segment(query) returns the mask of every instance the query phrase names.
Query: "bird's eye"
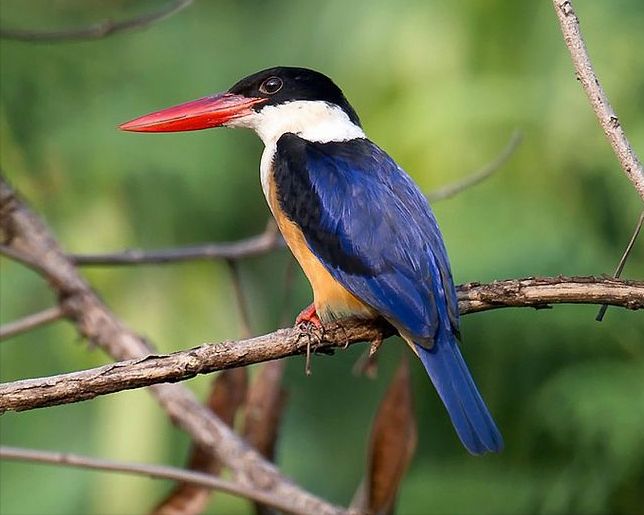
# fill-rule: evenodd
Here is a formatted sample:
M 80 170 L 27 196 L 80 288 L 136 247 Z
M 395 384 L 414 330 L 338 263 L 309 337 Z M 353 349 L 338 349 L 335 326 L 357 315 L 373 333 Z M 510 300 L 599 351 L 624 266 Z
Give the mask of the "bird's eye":
M 278 77 L 273 76 L 267 79 L 260 85 L 259 89 L 262 93 L 271 95 L 277 92 L 281 89 L 283 85 L 283 81 Z

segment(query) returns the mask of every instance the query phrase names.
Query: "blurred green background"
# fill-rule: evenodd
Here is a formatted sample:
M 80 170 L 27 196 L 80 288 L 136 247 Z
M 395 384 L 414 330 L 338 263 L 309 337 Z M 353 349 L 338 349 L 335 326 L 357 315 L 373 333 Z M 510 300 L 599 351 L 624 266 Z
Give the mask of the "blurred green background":
M 1 161 L 4 173 L 48 222 L 67 251 L 89 253 L 134 248 L 158 248 L 243 238 L 262 231 L 269 215 L 257 177 L 261 143 L 252 133 L 222 130 L 163 135 L 127 134 L 114 129 L 118 124 L 144 113 L 222 90 L 254 71 L 279 64 L 312 67 L 334 77 L 358 112 L 369 136 L 387 151 L 428 191 L 461 178 L 495 157 L 517 127 L 525 139 L 508 163 L 489 181 L 435 206 L 458 283 L 541 275 L 595 275 L 613 272 L 643 205 L 621 171 L 576 79 L 550 2 L 377 0 L 287 1 L 205 0 L 147 29 L 89 42 L 42 44 L 2 41 L 0 53 Z M 635 514 L 644 511 L 644 315 L 612 307 L 601 324 L 594 321 L 597 306 L 558 306 L 551 310 L 507 309 L 468 316 L 462 321 L 464 355 L 507 442 L 502 455 L 473 458 L 462 448 L 420 364 L 413 362 L 415 403 L 419 422 L 419 447 L 398 499 L 400 514 Z M 376 381 L 352 375 L 351 368 L 365 346 L 314 359 L 312 378 L 305 377 L 303 358 L 290 358 L 285 383 L 290 396 L 277 452 L 279 465 L 302 486 L 337 503 L 348 503 L 363 473 L 370 422 L 404 346 L 395 338 L 385 344 Z M 114 312 L 164 352 L 240 336 L 240 323 L 225 262 L 83 270 Z M 182 465 L 190 443 L 145 391 L 139 390 L 103 397 L 91 402 L 1 416 L 2 444 L 89 454 L 114 459 Z M 149 479 L 39 465 L 0 463 L 0 512 L 8 514 L 124 514 L 145 512 L 157 502 L 170 485 Z M 644 153 L 644 5 L 641 0 L 576 2 L 595 67 L 634 147 Z M 60 322 L 1 343 L 1 381 L 48 375 L 100 365 L 111 361 L 99 350 L 89 350 L 68 323 Z M 109 17 L 121 19 L 161 7 L 161 1 L 104 1 L 2 0 L 1 25 L 7 28 L 60 28 L 90 24 Z M 289 253 L 281 249 L 267 256 L 245 260 L 240 268 L 255 333 L 267 333 L 279 325 Z M 39 276 L 3 258 L 0 295 L 2 323 L 51 306 L 55 300 Z M 294 293 L 285 307 L 290 321 L 311 299 L 308 285 L 298 269 Z M 217 494 L 207 512 L 214 514 L 252 513 L 245 501 Z M 623 276 L 644 278 L 644 242 L 638 241 Z M 201 377 L 187 383 L 202 399 L 211 378 Z

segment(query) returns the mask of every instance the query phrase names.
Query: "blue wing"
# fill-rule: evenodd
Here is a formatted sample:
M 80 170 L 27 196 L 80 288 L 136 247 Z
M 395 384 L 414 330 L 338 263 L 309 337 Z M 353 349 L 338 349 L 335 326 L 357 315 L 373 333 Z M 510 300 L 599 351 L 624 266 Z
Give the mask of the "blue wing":
M 411 178 L 381 149 L 365 138 L 341 142 L 317 143 L 304 140 L 292 134 L 285 134 L 278 141 L 273 171 L 280 204 L 287 217 L 300 227 L 310 249 L 335 279 L 354 295 L 375 309 L 412 342 L 448 410 L 461 440 L 471 452 L 478 454 L 502 447 L 501 438 L 476 388 L 456 344 L 458 329 L 458 304 L 447 255 L 436 220 L 427 201 Z

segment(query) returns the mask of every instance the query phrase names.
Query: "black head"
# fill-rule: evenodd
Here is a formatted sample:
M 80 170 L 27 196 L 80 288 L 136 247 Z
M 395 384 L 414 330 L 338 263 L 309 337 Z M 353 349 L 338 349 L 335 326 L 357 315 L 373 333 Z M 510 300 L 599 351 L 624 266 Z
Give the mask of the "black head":
M 322 101 L 337 105 L 343 110 L 354 124 L 361 126 L 358 116 L 345 97 L 341 90 L 330 78 L 319 72 L 309 69 L 293 67 L 274 67 L 253 74 L 241 80 L 229 89 L 229 93 L 254 98 L 266 98 L 266 101 L 256 105 L 253 109 L 260 110 L 267 105 L 278 105 L 297 100 Z

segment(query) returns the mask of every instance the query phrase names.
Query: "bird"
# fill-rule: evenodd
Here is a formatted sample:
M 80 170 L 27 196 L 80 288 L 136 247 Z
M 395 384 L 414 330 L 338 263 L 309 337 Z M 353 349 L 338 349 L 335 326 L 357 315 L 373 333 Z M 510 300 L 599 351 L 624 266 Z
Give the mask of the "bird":
M 314 302 L 299 315 L 296 322 L 317 324 L 349 316 L 367 318 L 382 317 L 394 327 L 423 364 L 448 413 L 457 434 L 466 449 L 475 455 L 502 451 L 503 439 L 471 376 L 457 343 L 460 337 L 458 301 L 446 248 L 436 218 L 427 200 L 413 179 L 383 150 L 367 138 L 358 115 L 341 90 L 329 77 L 312 69 L 282 66 L 266 69 L 243 78 L 226 91 L 138 117 L 119 126 L 121 130 L 137 132 L 169 132 L 198 130 L 216 127 L 252 129 L 265 144 L 260 163 L 261 185 L 270 209 L 285 240 L 312 286 Z

